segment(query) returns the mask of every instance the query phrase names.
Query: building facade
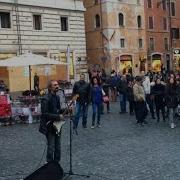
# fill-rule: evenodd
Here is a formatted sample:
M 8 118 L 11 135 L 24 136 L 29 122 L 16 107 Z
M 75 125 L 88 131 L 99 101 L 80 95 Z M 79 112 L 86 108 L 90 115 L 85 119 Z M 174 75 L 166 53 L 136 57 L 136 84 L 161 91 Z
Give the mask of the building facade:
M 67 48 L 69 53 L 70 59 L 69 69 L 70 73 L 70 79 L 75 80 L 78 76 L 78 74 L 87 72 L 85 29 L 84 20 L 84 11 L 85 11 L 82 0 L 68 0 L 64 1 L 56 0 L 30 0 L 32 1 L 24 0 L 0 0 L 0 59 L 5 59 L 14 56 L 18 53 L 25 53 L 29 51 L 49 57 L 53 58 L 62 62 L 67 62 Z M 10 90 L 15 91 L 28 89 L 28 70 L 25 66 L 24 68 L 1 68 L 0 73 L 0 79 L 3 79 L 9 86 Z M 34 67 L 31 71 L 37 72 L 40 77 L 41 87 L 44 87 L 48 78 L 63 79 L 67 79 L 67 66 L 57 67 L 54 66 L 50 67 Z M 15 76 L 17 80 L 15 83 Z
M 180 2 L 176 0 L 145 0 L 145 4 L 146 24 L 147 33 L 148 55 L 148 68 L 156 72 L 161 70 L 162 67 L 166 69 L 167 71 L 179 69 L 179 50 L 180 44 L 179 45 L 180 39 L 179 35 L 180 31 L 180 12 L 178 11 L 178 7 L 180 7 Z M 175 58 L 175 56 L 178 56 L 178 58 Z
M 144 10 L 144 0 L 110 0 L 112 1 L 104 0 L 103 1 L 97 0 L 84 0 L 84 4 L 86 9 L 85 16 L 86 33 L 87 45 L 87 59 L 90 64 L 99 64 L 107 70 L 108 72 L 113 69 L 117 71 L 122 73 L 129 72 L 133 71 L 133 74 L 138 74 L 142 71 L 146 71 L 147 67 L 146 66 L 147 53 L 146 42 L 145 19 Z
M 175 2 L 175 0 L 171 0 L 171 35 L 172 43 L 171 41 L 172 46 L 173 60 L 173 68 L 176 70 L 180 71 L 180 13 L 179 9 L 180 5 L 180 1 L 176 0 Z

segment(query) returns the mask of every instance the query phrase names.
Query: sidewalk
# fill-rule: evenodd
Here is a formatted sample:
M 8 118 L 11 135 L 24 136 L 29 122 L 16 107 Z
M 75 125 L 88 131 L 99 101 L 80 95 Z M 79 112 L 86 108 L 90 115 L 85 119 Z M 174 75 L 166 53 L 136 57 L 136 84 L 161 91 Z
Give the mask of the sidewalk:
M 90 180 L 163 180 L 180 180 L 180 139 L 180 124 L 178 121 L 176 129 L 170 129 L 167 122 L 161 122 L 157 125 L 156 120 L 146 119 L 150 123 L 143 127 L 135 125 L 136 119 L 128 114 L 120 115 L 119 112 L 119 103 L 114 103 L 111 107 L 112 113 L 102 115 L 102 128 L 91 129 L 91 107 L 89 107 L 88 129 L 83 129 L 80 122 L 78 131 L 79 135 L 73 135 L 73 172 L 83 174 L 91 174 Z M 45 161 L 45 155 L 44 150 L 46 146 L 46 142 L 45 137 L 38 132 L 38 124 L 24 124 L 20 125 L 17 125 L 5 127 L 0 127 L 0 176 L 7 176 L 15 174 L 24 174 L 23 176 L 17 175 L 5 178 L 0 177 L 0 180 L 15 180 L 20 177 L 24 177 L 32 172 L 39 167 L 39 164 L 43 165 Z M 61 164 L 66 173 L 69 169 L 69 120 L 63 128 L 62 137 L 62 159 Z M 87 179 L 74 176 L 70 180 L 85 180 Z

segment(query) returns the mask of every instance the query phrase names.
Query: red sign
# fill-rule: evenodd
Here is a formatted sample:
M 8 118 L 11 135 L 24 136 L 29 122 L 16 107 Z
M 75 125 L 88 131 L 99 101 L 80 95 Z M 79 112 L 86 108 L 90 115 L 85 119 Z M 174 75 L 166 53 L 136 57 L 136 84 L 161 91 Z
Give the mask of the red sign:
M 8 104 L 7 96 L 5 95 L 0 95 L 0 104 Z

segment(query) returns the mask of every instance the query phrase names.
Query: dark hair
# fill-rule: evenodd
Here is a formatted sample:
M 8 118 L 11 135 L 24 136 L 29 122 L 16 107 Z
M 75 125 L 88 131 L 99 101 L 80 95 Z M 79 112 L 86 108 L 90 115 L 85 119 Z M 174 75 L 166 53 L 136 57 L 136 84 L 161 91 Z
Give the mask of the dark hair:
M 80 76 L 84 76 L 85 78 L 85 74 L 83 73 L 81 73 Z
M 100 81 L 99 78 L 95 77 L 94 76 L 91 80 L 91 84 L 94 86 L 94 79 L 96 79 L 98 84 L 99 85 L 100 85 Z
M 56 80 L 51 80 L 47 82 L 49 83 L 47 85 L 48 91 L 50 91 L 52 86 L 52 82 L 56 81 L 59 82 Z
M 138 76 L 136 76 L 135 79 L 135 81 L 140 82 L 142 81 L 142 77 Z
M 171 84 L 170 81 L 172 79 L 174 80 L 174 83 L 171 85 L 176 86 L 176 79 L 175 78 L 169 78 L 168 83 L 169 86 Z

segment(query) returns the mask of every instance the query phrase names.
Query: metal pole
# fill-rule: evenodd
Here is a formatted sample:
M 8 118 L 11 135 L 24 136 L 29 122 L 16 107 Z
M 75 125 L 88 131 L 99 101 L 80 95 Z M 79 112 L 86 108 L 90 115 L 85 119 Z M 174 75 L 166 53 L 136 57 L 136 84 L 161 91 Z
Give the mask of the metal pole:
M 17 41 L 18 47 L 18 54 L 21 55 L 22 53 L 22 49 L 21 34 L 20 24 L 19 15 L 18 0 L 14 0 L 15 9 L 16 17 L 16 21 L 17 35 L 17 39 L 18 43 Z
M 68 43 L 66 55 L 67 63 L 67 80 L 69 83 L 70 79 L 70 46 Z
M 30 95 L 31 93 L 32 88 L 31 85 L 31 66 L 29 64 L 29 81 L 30 91 Z
M 169 43 L 170 53 L 171 67 L 173 70 L 173 41 L 171 29 L 172 29 L 172 25 L 171 10 L 171 0 L 167 0 L 168 10 L 168 18 L 169 24 L 168 22 L 169 26 Z

